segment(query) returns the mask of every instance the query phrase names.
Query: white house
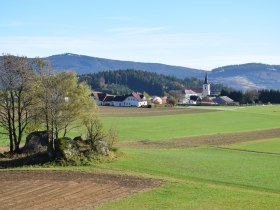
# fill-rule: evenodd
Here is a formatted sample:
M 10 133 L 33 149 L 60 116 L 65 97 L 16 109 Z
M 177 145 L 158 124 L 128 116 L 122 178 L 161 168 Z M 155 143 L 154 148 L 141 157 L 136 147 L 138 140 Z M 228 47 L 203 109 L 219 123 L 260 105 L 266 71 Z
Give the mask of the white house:
M 110 95 L 103 93 L 93 92 L 95 93 L 92 93 L 93 98 L 96 102 L 97 105 L 106 106 L 126 107 L 132 107 L 130 106 L 137 107 L 145 106 L 147 105 L 147 101 L 144 95 L 140 93 L 132 92 L 131 94 L 127 95 L 117 95 L 119 96 Z
M 98 106 L 106 105 L 104 103 L 106 102 L 104 101 L 107 96 L 109 96 L 108 94 L 100 92 L 94 92 L 91 94 L 92 98 Z
M 182 104 L 196 104 L 196 102 L 197 98 L 202 94 L 200 94 L 190 89 L 185 89 L 183 90 L 174 90 L 169 92 L 171 92 L 179 97 L 179 103 Z
M 227 96 L 217 96 L 219 97 L 215 97 L 214 102 L 215 102 L 220 105 L 238 105 L 238 103 L 233 101 L 232 99 Z
M 126 107 L 132 107 L 130 106 L 138 107 L 145 106 L 147 105 L 147 101 L 144 95 L 140 93 L 133 92 L 129 95 L 117 96 L 116 95 L 113 101 L 113 106 Z
M 198 93 L 197 93 L 194 91 L 190 89 L 189 90 L 187 89 L 185 90 L 184 91 L 184 100 L 182 102 L 185 104 L 196 104 L 196 101 L 198 97 Z

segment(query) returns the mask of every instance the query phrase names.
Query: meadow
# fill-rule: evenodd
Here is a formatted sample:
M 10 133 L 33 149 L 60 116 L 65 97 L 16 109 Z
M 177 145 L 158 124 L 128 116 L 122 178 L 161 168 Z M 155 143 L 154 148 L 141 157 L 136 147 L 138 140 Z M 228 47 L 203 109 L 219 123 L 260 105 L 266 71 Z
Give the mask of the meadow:
M 179 115 L 144 116 L 102 117 L 107 127 L 115 126 L 120 134 L 120 150 L 124 155 L 116 161 L 99 165 L 99 167 L 131 174 L 158 178 L 168 181 L 163 187 L 102 206 L 99 209 L 221 209 L 280 209 L 280 164 L 280 138 L 273 138 L 240 142 L 229 145 L 202 145 L 198 147 L 184 148 L 172 148 L 166 149 L 158 148 L 150 149 L 125 147 L 131 142 L 145 140 L 158 142 L 179 138 L 210 135 L 214 134 L 251 132 L 280 127 L 280 106 L 258 106 L 224 110 L 216 112 L 177 114 Z
M 92 166 L 82 167 L 53 167 L 58 170 L 82 170 L 101 173 L 116 174 L 122 174 L 163 180 L 164 184 L 158 188 L 136 194 L 105 204 L 100 205 L 97 209 L 280 209 L 280 140 L 278 128 L 280 129 L 280 106 L 258 106 L 254 107 L 195 107 L 173 108 L 176 110 L 156 111 L 142 110 L 134 116 L 134 109 L 127 109 L 112 115 L 108 112 L 100 116 L 107 128 L 114 127 L 119 133 L 118 158 L 109 162 L 98 163 Z M 184 141 L 199 141 L 199 145 L 184 144 Z M 154 148 L 144 147 L 149 142 L 153 142 Z M 242 137 L 242 141 L 235 141 L 236 135 Z M 77 135 L 80 131 L 76 130 L 71 135 Z M 167 141 L 169 147 L 163 147 Z M 176 145 L 180 141 L 180 148 Z M 43 169 L 37 166 L 36 170 Z M 212 140 L 217 137 L 219 141 Z M 272 136 L 269 132 L 275 132 Z M 140 141 L 144 144 L 136 144 Z M 211 141 L 204 141 L 211 138 Z M 116 113 L 116 109 L 111 111 Z
M 279 154 L 280 156 L 280 138 L 275 138 L 271 139 L 268 139 L 256 141 L 250 142 L 244 142 L 242 143 L 229 145 L 228 148 L 231 148 L 243 150 L 261 152 L 268 153 L 272 153 Z
M 103 119 L 107 127 L 114 127 L 120 132 L 120 140 L 124 142 L 142 140 L 163 140 L 193 136 L 197 136 L 221 133 L 229 133 L 247 131 L 262 130 L 280 127 L 280 123 L 279 119 L 280 115 L 280 107 L 276 106 L 266 106 L 264 107 L 251 107 L 232 110 L 232 109 L 223 111 L 203 113 L 192 113 L 173 115 L 147 116 L 111 117 L 104 117 Z M 187 109 L 194 109 L 192 108 L 184 108 Z

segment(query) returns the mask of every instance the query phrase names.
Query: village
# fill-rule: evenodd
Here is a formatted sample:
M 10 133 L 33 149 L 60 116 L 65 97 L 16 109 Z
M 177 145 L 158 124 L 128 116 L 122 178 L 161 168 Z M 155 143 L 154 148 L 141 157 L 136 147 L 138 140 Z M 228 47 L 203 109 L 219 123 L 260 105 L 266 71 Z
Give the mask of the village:
M 226 96 L 217 95 L 211 94 L 211 86 L 208 81 L 208 77 L 207 72 L 201 89 L 191 89 L 173 90 L 169 93 L 176 97 L 176 104 L 179 106 L 195 106 L 202 105 L 208 106 L 231 105 L 239 105 L 239 103 Z M 131 94 L 121 95 L 111 95 L 106 93 L 100 92 L 93 92 L 91 96 L 98 106 L 103 106 L 126 107 L 151 107 L 148 105 L 165 105 L 169 104 L 168 96 L 156 96 L 146 97 L 143 93 L 137 92 L 132 92 Z

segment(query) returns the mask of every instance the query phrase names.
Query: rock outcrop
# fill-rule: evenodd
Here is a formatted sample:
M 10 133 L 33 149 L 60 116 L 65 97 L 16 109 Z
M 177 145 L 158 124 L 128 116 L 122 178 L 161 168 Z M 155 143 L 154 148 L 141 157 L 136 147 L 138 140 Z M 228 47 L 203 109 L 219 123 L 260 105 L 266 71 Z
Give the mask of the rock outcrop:
M 101 140 L 93 142 L 93 143 L 89 140 L 85 140 L 79 136 L 73 139 L 66 137 L 59 138 L 54 140 L 54 152 L 49 148 L 52 148 L 49 142 L 49 137 L 50 133 L 46 131 L 38 131 L 30 133 L 27 137 L 25 145 L 21 151 L 29 155 L 44 153 L 48 153 L 49 157 L 53 157 L 59 159 L 69 160 L 73 160 L 78 157 L 91 155 L 92 153 L 96 153 L 100 155 L 109 155 L 109 149 L 108 144 L 105 140 Z
M 55 150 L 55 156 L 58 158 L 68 160 L 75 159 L 75 157 L 80 156 L 85 156 L 89 155 L 94 152 L 100 155 L 109 155 L 109 150 L 107 142 L 105 141 L 99 140 L 101 141 L 96 141 L 92 144 L 90 140 L 84 140 L 80 137 L 76 137 L 73 139 L 67 137 L 63 137 L 63 138 L 56 139 L 54 142 Z
M 80 154 L 78 147 L 76 142 L 70 138 L 66 137 L 62 137 L 64 138 L 59 138 L 54 141 L 55 154 L 56 158 L 59 158 L 69 160 Z
M 94 148 L 98 154 L 103 155 L 108 155 L 109 153 L 108 143 L 105 141 L 101 141 L 103 140 L 94 142 Z
M 36 131 L 31 133 L 27 136 L 25 145 L 22 150 L 23 152 L 28 154 L 43 153 L 48 151 L 49 139 L 49 135 L 51 134 L 47 131 Z

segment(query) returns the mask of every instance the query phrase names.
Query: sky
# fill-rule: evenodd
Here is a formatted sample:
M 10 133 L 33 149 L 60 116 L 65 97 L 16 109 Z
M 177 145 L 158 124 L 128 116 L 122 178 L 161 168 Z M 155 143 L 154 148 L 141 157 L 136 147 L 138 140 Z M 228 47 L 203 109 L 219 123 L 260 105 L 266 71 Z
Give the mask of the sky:
M 254 62 L 272 64 L 280 64 L 280 0 L 274 0 L 3 0 L 1 4 L 0 27 L 0 52 L 31 57 L 44 57 L 57 54 L 70 53 L 120 60 L 161 63 L 207 70 L 226 65 L 249 63 Z

